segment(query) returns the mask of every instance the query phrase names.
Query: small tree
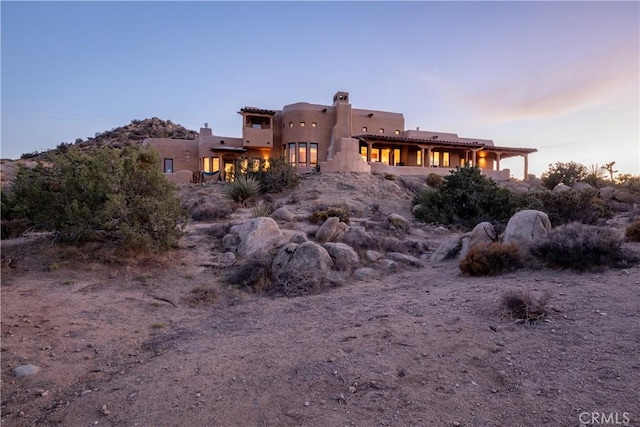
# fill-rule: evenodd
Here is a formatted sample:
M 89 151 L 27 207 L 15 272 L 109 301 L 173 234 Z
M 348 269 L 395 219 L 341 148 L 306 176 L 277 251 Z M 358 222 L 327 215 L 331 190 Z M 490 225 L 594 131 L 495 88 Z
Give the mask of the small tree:
M 13 220 L 26 219 L 31 227 L 54 231 L 59 240 L 69 242 L 101 241 L 115 243 L 119 248 L 151 250 L 166 249 L 178 240 L 187 217 L 174 193 L 174 187 L 163 175 L 157 166 L 160 160 L 156 152 L 137 145 L 120 150 L 109 148 L 94 148 L 84 151 L 72 146 L 66 152 L 50 155 L 51 165 L 40 164 L 32 169 L 21 167 L 8 193 L 3 195 L 3 220 Z
M 422 190 L 413 201 L 414 205 L 420 205 L 415 211 L 414 215 L 423 221 L 444 224 L 455 224 L 466 228 L 470 228 L 483 221 L 506 222 L 516 211 L 520 200 L 507 189 L 499 187 L 493 180 L 481 174 L 480 168 L 466 166 L 458 169 L 443 178 L 442 184 L 435 189 L 429 188 Z
M 569 186 L 584 179 L 587 175 L 587 171 L 584 165 L 572 161 L 566 163 L 562 162 L 558 162 L 554 164 L 549 164 L 549 169 L 541 175 L 541 179 L 544 186 L 549 189 L 552 189 L 559 184 L 562 183 Z

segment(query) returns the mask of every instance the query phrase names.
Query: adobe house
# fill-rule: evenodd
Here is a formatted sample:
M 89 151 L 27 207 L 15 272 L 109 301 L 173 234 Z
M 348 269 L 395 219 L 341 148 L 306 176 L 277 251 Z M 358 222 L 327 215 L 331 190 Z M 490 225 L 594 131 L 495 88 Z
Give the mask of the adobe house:
M 257 167 L 270 158 L 282 157 L 302 170 L 319 167 L 322 172 L 353 172 L 402 175 L 427 175 L 431 173 L 445 175 L 458 166 L 477 165 L 484 174 L 496 180 L 507 180 L 511 171 L 500 167 L 501 160 L 516 156 L 522 157 L 524 162 L 524 178 L 528 178 L 528 155 L 537 151 L 533 148 L 495 146 L 492 140 L 459 137 L 451 133 L 404 129 L 404 118 L 402 113 L 352 108 L 348 92 L 336 92 L 331 106 L 301 102 L 284 106 L 281 110 L 271 110 L 245 106 L 238 112 L 242 117 L 242 138 L 215 136 L 206 123 L 195 140 L 184 140 L 165 138 L 147 138 L 143 143 L 157 149 L 163 161 L 161 167 L 168 178 L 175 183 L 192 181 L 194 173 L 229 172 L 240 158 L 250 161 L 245 167 Z

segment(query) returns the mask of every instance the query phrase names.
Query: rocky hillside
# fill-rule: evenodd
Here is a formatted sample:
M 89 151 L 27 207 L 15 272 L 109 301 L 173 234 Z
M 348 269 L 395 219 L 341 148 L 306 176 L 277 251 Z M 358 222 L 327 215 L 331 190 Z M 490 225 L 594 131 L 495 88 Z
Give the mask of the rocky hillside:
M 72 146 L 86 147 L 101 146 L 108 146 L 120 148 L 134 144 L 140 143 L 146 138 L 165 138 L 188 139 L 196 139 L 199 134 L 195 131 L 187 129 L 180 124 L 176 124 L 169 120 L 163 120 L 156 117 L 140 120 L 132 120 L 129 124 L 106 131 L 96 133 L 94 137 L 90 137 L 86 139 L 79 138 L 73 143 L 61 143 L 54 149 L 48 151 L 23 154 L 21 159 L 42 159 L 47 153 L 64 150 Z

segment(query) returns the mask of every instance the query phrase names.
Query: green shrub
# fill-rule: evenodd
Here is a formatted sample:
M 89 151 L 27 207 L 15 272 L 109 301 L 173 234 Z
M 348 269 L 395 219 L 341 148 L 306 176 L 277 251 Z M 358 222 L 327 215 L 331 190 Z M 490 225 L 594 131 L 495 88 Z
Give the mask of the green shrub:
M 436 188 L 440 186 L 443 182 L 444 179 L 441 175 L 433 173 L 430 173 L 427 177 L 426 183 L 431 187 Z
M 324 222 L 330 217 L 339 217 L 340 221 L 348 224 L 350 223 L 350 212 L 346 209 L 338 207 L 331 207 L 327 208 L 321 208 L 313 212 L 309 217 L 309 221 L 314 224 L 319 224 Z
M 551 267 L 566 268 L 580 271 L 600 269 L 604 267 L 626 267 L 638 262 L 638 256 L 625 250 L 622 246 L 623 240 L 622 234 L 611 228 L 575 223 L 570 223 L 558 227 L 550 231 L 545 239 L 535 242 L 530 248 L 530 252 Z
M 518 249 L 515 244 L 506 244 L 498 242 L 483 243 L 472 246 L 463 260 L 460 262 L 459 267 L 462 272 L 471 276 L 491 276 L 500 274 L 514 270 L 521 267 L 522 265 Z
M 267 169 L 261 172 L 259 178 L 263 191 L 267 193 L 277 193 L 285 190 L 294 188 L 299 184 L 300 180 L 299 174 L 297 168 L 293 165 L 285 161 L 284 157 L 278 158 L 270 158 L 268 162 L 269 166 Z
M 258 195 L 260 190 L 260 182 L 254 177 L 243 175 L 237 175 L 234 181 L 227 183 L 224 192 L 225 196 L 234 201 L 244 206 Z
M 555 192 L 545 189 L 527 192 L 523 197 L 522 202 L 523 208 L 539 210 L 547 213 L 552 224 L 556 226 L 572 222 L 580 222 L 586 224 L 596 224 L 601 220 L 612 216 L 612 212 L 598 196 L 598 191 L 594 189 L 580 191 L 570 190 L 562 192 Z
M 582 180 L 588 176 L 587 168 L 583 165 L 572 161 L 567 163 L 561 162 L 557 162 L 554 164 L 549 164 L 549 169 L 541 175 L 542 184 L 548 189 L 552 189 L 560 183 L 570 186 L 575 183 Z
M 491 179 L 482 175 L 480 169 L 476 167 L 464 167 L 457 169 L 443 178 L 443 183 L 437 188 L 426 188 L 416 195 L 413 201 L 414 208 L 414 216 L 424 222 L 448 225 L 453 224 L 469 229 L 482 221 L 499 222 L 506 222 L 516 211 L 519 205 L 519 198 L 508 190 L 500 187 Z
M 57 240 L 67 242 L 109 242 L 115 244 L 119 249 L 156 250 L 166 249 L 173 245 L 181 235 L 181 229 L 187 218 L 175 194 L 173 185 L 168 182 L 158 167 L 160 160 L 156 152 L 138 145 L 121 150 L 106 148 L 93 148 L 83 151 L 75 147 L 69 147 L 65 152 L 50 155 L 50 165 L 39 164 L 32 169 L 21 167 L 9 191 L 3 199 L 3 217 L 8 220 L 27 219 L 33 228 L 55 231 Z
M 625 236 L 629 241 L 640 242 L 640 220 L 635 220 L 635 221 L 628 225 L 625 230 Z

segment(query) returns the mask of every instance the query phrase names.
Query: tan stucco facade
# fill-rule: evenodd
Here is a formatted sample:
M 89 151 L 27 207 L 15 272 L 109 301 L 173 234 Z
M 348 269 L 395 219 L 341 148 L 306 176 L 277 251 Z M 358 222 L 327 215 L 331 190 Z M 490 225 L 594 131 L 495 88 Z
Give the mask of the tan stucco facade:
M 280 157 L 302 169 L 318 168 L 328 172 L 390 173 L 400 175 L 423 175 L 431 173 L 444 174 L 458 166 L 477 165 L 488 175 L 498 180 L 510 178 L 510 171 L 500 169 L 500 161 L 508 157 L 523 156 L 526 178 L 528 174 L 528 154 L 536 152 L 534 148 L 496 147 L 492 140 L 461 137 L 454 133 L 404 129 L 404 117 L 402 113 L 352 108 L 348 92 L 336 92 L 330 105 L 314 104 L 303 102 L 286 105 L 280 110 L 270 110 L 244 106 L 238 113 L 242 116 L 242 138 L 216 136 L 205 123 L 196 140 L 181 140 L 165 138 L 148 138 L 143 143 L 157 149 L 162 159 L 162 168 L 169 179 L 175 182 L 182 182 L 193 173 L 223 171 L 240 157 L 256 160 Z

